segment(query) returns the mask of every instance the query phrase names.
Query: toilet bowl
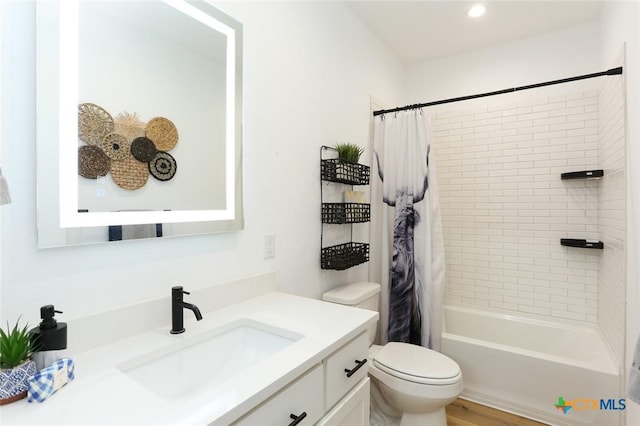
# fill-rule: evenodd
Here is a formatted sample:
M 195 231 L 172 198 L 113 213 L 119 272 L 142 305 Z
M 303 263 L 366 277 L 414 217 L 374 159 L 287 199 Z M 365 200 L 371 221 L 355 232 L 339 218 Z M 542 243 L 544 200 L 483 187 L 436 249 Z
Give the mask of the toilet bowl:
M 457 363 L 439 352 L 408 343 L 390 342 L 383 346 L 371 345 L 368 362 L 372 396 L 377 405 L 385 414 L 400 418 L 400 426 L 446 426 L 446 415 L 444 407 L 458 397 L 464 388 L 462 374 Z M 338 287 L 324 294 L 322 300 L 371 310 L 378 310 L 380 287 L 377 283 L 361 282 Z M 369 339 L 372 344 L 377 329 L 373 326 L 369 331 Z

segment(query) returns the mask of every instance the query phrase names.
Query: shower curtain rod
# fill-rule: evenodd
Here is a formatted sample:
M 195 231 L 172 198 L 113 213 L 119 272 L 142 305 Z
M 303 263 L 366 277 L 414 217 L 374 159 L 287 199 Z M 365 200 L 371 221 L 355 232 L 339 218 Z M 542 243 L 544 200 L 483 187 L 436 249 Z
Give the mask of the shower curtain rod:
M 524 90 L 558 84 L 597 77 L 608 75 L 620 75 L 624 72 L 622 67 L 617 67 L 606 71 L 578 76 L 556 80 L 535 84 L 489 92 L 478 94 L 441 100 L 425 103 L 404 106 L 391 109 L 374 111 L 372 116 L 376 116 L 388 113 L 401 111 L 425 107 L 461 101 L 485 97 L 509 93 Z

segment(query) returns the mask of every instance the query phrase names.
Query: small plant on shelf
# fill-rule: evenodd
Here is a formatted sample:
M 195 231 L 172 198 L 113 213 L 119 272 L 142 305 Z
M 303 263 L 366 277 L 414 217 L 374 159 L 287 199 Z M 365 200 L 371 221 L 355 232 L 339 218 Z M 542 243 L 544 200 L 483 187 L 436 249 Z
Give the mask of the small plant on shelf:
M 365 149 L 355 144 L 347 143 L 340 143 L 335 146 L 335 148 L 338 152 L 339 159 L 349 162 L 354 163 L 358 163 L 360 157 Z
M 31 360 L 33 353 L 37 351 L 38 345 L 32 335 L 28 330 L 28 324 L 20 329 L 18 320 L 11 330 L 7 322 L 7 330 L 0 328 L 0 405 L 8 403 L 25 397 L 27 392 L 27 379 L 33 375 L 36 371 L 35 362 Z

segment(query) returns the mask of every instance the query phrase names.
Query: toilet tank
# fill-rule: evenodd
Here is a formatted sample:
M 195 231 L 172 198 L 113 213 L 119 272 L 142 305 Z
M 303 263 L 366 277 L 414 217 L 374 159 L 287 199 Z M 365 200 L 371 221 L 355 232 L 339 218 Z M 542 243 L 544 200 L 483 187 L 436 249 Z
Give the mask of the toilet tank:
M 379 312 L 380 288 L 380 284 L 369 282 L 358 282 L 356 283 L 343 285 L 335 288 L 323 294 L 322 299 L 325 301 L 359 308 Z M 369 328 L 369 340 L 370 344 L 374 342 L 377 332 L 377 322 Z

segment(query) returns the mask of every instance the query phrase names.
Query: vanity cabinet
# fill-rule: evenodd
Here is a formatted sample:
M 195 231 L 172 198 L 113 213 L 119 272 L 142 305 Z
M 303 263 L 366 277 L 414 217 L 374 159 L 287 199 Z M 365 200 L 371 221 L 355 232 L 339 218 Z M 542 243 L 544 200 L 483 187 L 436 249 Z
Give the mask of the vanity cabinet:
M 369 345 L 368 334 L 366 331 L 335 352 L 324 361 L 326 408 L 328 412 L 318 424 L 325 426 L 369 426 L 370 386 L 368 375 L 368 349 Z
M 370 379 L 365 376 L 356 386 L 353 390 L 333 407 L 330 412 L 317 423 L 317 426 L 369 426 L 370 404 Z
M 335 426 L 369 426 L 369 391 L 370 387 L 367 358 L 368 352 L 368 333 L 364 332 L 324 359 L 312 368 L 233 424 L 235 426 L 278 426 L 295 425 L 308 426 L 312 425 Z
M 317 365 L 283 389 L 235 423 L 234 426 L 283 425 L 290 425 L 294 424 L 305 425 L 313 425 L 324 415 L 323 398 L 323 371 L 321 365 Z
M 166 316 L 167 298 L 163 297 L 74 320 L 72 329 L 81 331 L 74 341 L 76 363 L 83 366 L 82 376 L 60 390 L 44 404 L 29 404 L 26 399 L 0 407 L 0 423 L 4 426 L 40 425 L 54 426 L 81 425 L 168 424 L 226 426 L 287 426 L 299 419 L 298 425 L 368 425 L 368 361 L 354 372 L 354 367 L 368 355 L 366 335 L 377 319 L 377 313 L 275 291 L 276 277 L 273 273 L 194 290 L 189 298 L 201 306 L 205 317 L 201 322 L 189 317 L 184 334 L 170 335 Z M 165 374 L 166 367 L 174 364 L 179 373 Z M 136 328 L 123 335 L 123 331 L 129 323 L 137 323 Z M 140 323 L 140 312 L 147 312 L 151 317 Z M 225 308 L 206 310 L 220 302 Z M 96 326 L 100 332 L 99 342 L 94 338 Z M 345 369 L 353 372 L 347 381 Z M 211 365 L 201 362 L 204 356 Z
M 325 392 L 327 408 L 331 408 L 355 386 L 358 382 L 367 377 L 368 369 L 367 359 L 368 351 L 368 337 L 367 333 L 363 333 L 327 358 L 324 363 L 325 385 Z

